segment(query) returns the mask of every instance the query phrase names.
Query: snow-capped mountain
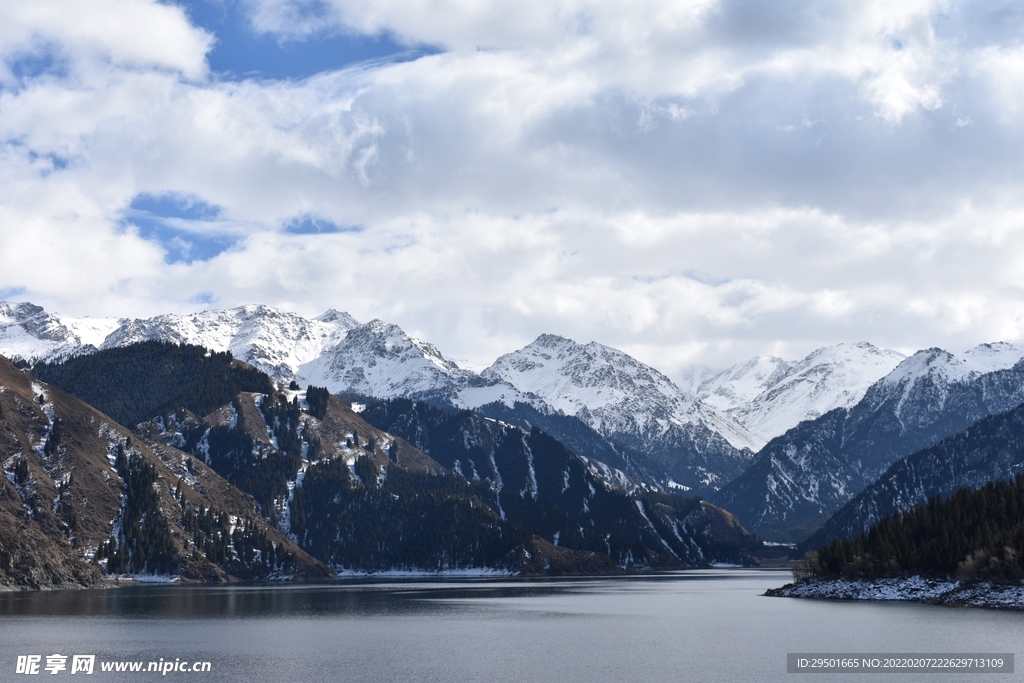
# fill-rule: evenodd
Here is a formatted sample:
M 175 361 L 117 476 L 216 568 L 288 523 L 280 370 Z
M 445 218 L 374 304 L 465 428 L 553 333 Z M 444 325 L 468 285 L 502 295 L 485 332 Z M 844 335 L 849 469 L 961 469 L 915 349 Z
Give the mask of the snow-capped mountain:
M 653 459 L 660 462 L 683 486 L 716 489 L 729 472 L 739 473 L 762 443 L 739 425 L 682 391 L 661 373 L 618 350 L 594 342 L 584 345 L 556 335 L 541 335 L 536 341 L 515 352 L 504 355 L 482 373 L 483 379 L 506 382 L 522 393 L 538 398 L 556 411 L 576 417 L 602 435 L 627 447 L 645 452 Z
M 1024 472 L 1024 447 L 1019 436 L 1024 430 L 1024 405 L 1005 412 L 989 416 L 923 450 L 918 451 L 894 463 L 886 472 L 833 515 L 822 528 L 803 544 L 808 551 L 829 542 L 834 538 L 851 538 L 868 529 L 882 518 L 897 510 L 906 511 L 936 495 L 946 497 L 962 488 L 977 489 L 992 481 L 1010 479 Z
M 474 383 L 480 383 L 475 373 L 459 368 L 457 364 L 445 358 L 435 346 L 409 336 L 399 326 L 376 319 L 368 323 L 351 328 L 344 337 L 312 360 L 298 367 L 296 374 L 301 382 L 326 387 L 333 393 L 346 392 L 381 398 L 406 398 L 440 400 L 459 405 L 458 392 Z
M 695 395 L 709 405 L 731 417 L 751 432 L 766 441 L 785 432 L 802 421 L 816 418 L 836 408 L 847 408 L 856 404 L 874 382 L 894 369 L 906 357 L 898 352 L 879 349 L 868 343 L 863 342 L 854 344 L 840 344 L 816 350 L 799 362 L 789 363 L 773 356 L 758 357 L 703 380 L 696 388 Z
M 0 355 L 35 363 L 147 341 L 165 341 L 198 345 L 220 352 L 227 351 L 281 382 L 296 381 L 327 387 L 332 393 L 349 392 L 384 398 L 403 397 L 441 399 L 461 407 L 499 400 L 514 401 L 524 397 L 505 383 L 487 381 L 447 360 L 435 346 L 409 336 L 397 326 L 377 319 L 362 325 L 349 314 L 331 309 L 312 319 L 264 305 L 252 305 L 223 310 L 209 310 L 186 315 L 166 314 L 144 319 L 76 318 L 52 314 L 35 305 L 0 302 Z
M 1000 342 L 995 344 L 982 344 L 958 356 L 937 348 L 918 351 L 870 389 L 865 398 L 871 406 L 879 406 L 888 403 L 893 405 L 892 410 L 905 430 L 913 426 L 932 423 L 934 414 L 947 410 L 950 401 L 962 400 L 955 388 L 992 372 L 1013 367 L 1024 355 L 1024 345 Z M 1014 407 L 1015 403 L 1001 408 L 1005 410 Z
M 694 498 L 665 499 L 623 472 L 579 455 L 539 429 L 526 430 L 466 411 L 452 411 L 407 399 L 368 400 L 360 411 L 322 389 L 289 389 L 221 354 L 208 354 L 200 347 L 146 342 L 68 359 L 65 363 L 36 367 L 36 378 L 0 358 L 0 381 L 12 376 L 18 381 L 20 398 L 0 390 L 1 413 L 22 416 L 33 410 L 48 421 L 38 446 L 23 433 L 14 441 L 38 452 L 43 466 L 59 465 L 66 451 L 62 439 L 81 441 L 63 412 L 59 428 L 45 395 L 78 396 L 134 428 L 177 471 L 163 478 L 169 493 L 194 484 L 201 462 L 252 496 L 262 518 L 336 571 L 484 567 L 509 570 L 576 574 L 596 561 L 607 566 L 705 566 L 711 562 L 744 562 L 745 549 L 760 546 L 728 514 Z M 90 454 L 108 466 L 121 444 L 106 445 Z M 100 541 L 111 530 L 110 515 L 100 517 Z M 121 500 L 120 489 L 103 486 L 106 500 Z M 96 434 L 95 414 L 77 422 Z M 60 498 L 69 479 L 63 479 L 54 493 Z M 14 498 L 7 507 L 20 507 L 23 499 Z M 23 485 L 28 502 L 34 490 Z M 13 477 L 25 484 L 25 471 Z M 5 464 L 10 478 L 14 461 Z
M 801 424 L 767 444 L 748 471 L 722 489 L 715 501 L 736 513 L 748 528 L 774 540 L 799 540 L 902 457 L 928 446 L 984 417 L 1024 404 L 1024 362 L 1008 368 L 1024 354 L 1020 345 L 988 343 L 957 356 L 936 347 L 916 353 L 870 387 L 860 402 L 848 409 L 841 408 Z
M 504 355 L 481 373 L 484 378 L 505 381 L 520 391 L 538 396 L 551 407 L 570 415 L 586 415 L 584 420 L 602 434 L 663 432 L 672 424 L 684 425 L 702 423 L 736 447 L 755 451 L 763 444 L 740 426 L 718 414 L 708 406 L 682 391 L 663 374 L 619 350 L 594 342 L 584 345 L 556 335 L 545 334 L 519 351 Z
M 253 305 L 224 310 L 209 310 L 187 315 L 166 314 L 146 319 L 76 318 L 48 313 L 40 307 L 27 303 L 0 302 L 0 354 L 33 363 L 151 340 L 200 345 L 220 352 L 228 351 L 279 381 L 291 381 L 299 366 L 318 358 L 327 348 L 337 345 L 358 322 L 347 313 L 330 310 L 312 320 L 267 306 Z
M 728 413 L 746 405 L 785 378 L 792 365 L 780 358 L 772 356 L 757 356 L 745 362 L 737 364 L 717 374 L 713 373 L 708 368 L 703 368 L 691 374 L 689 386 L 682 386 L 685 390 L 720 412 Z
M 1012 367 L 1024 356 L 1024 343 L 995 342 L 982 344 L 959 355 L 968 374 L 972 373 L 978 375 Z
M 50 314 L 40 307 L 29 303 L 0 302 L 0 348 L 5 356 L 34 363 L 43 360 L 50 360 L 95 350 L 101 346 L 108 335 L 118 327 L 119 321 L 111 318 L 83 318 L 73 319 Z
M 766 439 L 783 433 L 802 421 L 816 418 L 836 408 L 848 408 L 860 401 L 871 385 L 897 367 L 906 357 L 895 351 L 881 350 L 866 342 L 853 344 L 840 344 L 816 350 L 799 362 L 791 366 L 783 377 L 748 403 L 728 412 L 731 416 L 752 432 Z
M 497 371 L 516 354 L 506 356 L 481 376 L 457 366 L 432 345 L 407 335 L 400 327 L 377 319 L 361 325 L 348 314 L 330 311 L 312 320 L 266 306 L 245 306 L 228 310 L 211 310 L 189 315 L 162 315 L 146 319 L 76 319 L 53 315 L 29 304 L 5 306 L 0 353 L 35 361 L 155 340 L 195 344 L 218 351 L 228 351 L 278 380 L 325 386 L 333 393 L 359 394 L 381 398 L 410 398 L 466 408 L 500 404 L 514 410 L 516 405 L 527 406 L 536 414 L 573 416 L 605 437 L 613 433 L 623 446 L 617 452 L 622 464 L 635 459 L 626 452 L 630 448 L 667 459 L 665 467 L 637 462 L 632 475 L 668 483 L 682 452 L 692 471 L 676 471 L 674 481 L 686 487 L 715 487 L 739 473 L 762 442 L 731 420 L 679 390 L 664 375 L 617 350 L 594 344 L 583 346 L 548 335 L 518 354 L 529 356 L 538 344 L 555 343 L 574 359 L 546 371 L 555 384 L 548 386 L 509 382 Z M 569 425 L 568 433 L 580 431 Z
M 123 347 L 136 342 L 155 340 L 194 344 L 218 351 L 231 351 L 234 356 L 250 364 L 279 381 L 288 381 L 294 378 L 298 367 L 319 357 L 325 350 L 334 346 L 344 339 L 348 331 L 358 326 L 358 322 L 347 313 L 330 310 L 311 320 L 296 314 L 261 305 L 251 305 L 225 310 L 209 310 L 188 315 L 166 314 L 143 320 L 124 320 L 103 342 L 99 348 Z

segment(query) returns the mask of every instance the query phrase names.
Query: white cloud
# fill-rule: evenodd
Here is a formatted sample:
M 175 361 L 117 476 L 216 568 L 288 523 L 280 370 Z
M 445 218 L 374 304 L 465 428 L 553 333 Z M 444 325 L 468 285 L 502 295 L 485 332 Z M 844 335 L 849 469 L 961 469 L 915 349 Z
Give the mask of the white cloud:
M 0 10 L 0 57 L 8 67 L 25 55 L 55 55 L 71 66 L 18 80 L 9 67 L 0 109 L 0 289 L 25 288 L 25 298 L 68 313 L 149 315 L 166 310 L 190 310 L 209 297 L 219 307 L 258 301 L 315 314 L 328 307 L 346 308 L 362 319 L 383 316 L 479 366 L 546 331 L 618 345 L 673 373 L 697 360 L 720 364 L 765 351 L 795 357 L 823 344 L 864 339 L 904 350 L 936 344 L 959 348 L 982 341 L 1024 336 L 1021 263 L 1024 253 L 1024 204 L 1020 197 L 1021 49 L 980 22 L 968 24 L 960 3 L 526 2 L 333 2 L 320 15 L 293 2 L 253 2 L 255 25 L 287 38 L 329 30 L 388 31 L 412 43 L 440 44 L 448 51 L 403 63 L 370 63 L 294 81 L 223 81 L 209 75 L 204 60 L 212 36 L 191 26 L 180 8 L 138 0 L 103 0 L 85 17 L 77 5 L 46 2 Z M 215 221 L 176 224 L 182 253 L 193 233 L 231 234 L 238 243 L 209 262 L 165 264 L 161 246 L 124 222 L 129 203 L 140 194 L 184 194 L 221 209 Z M 308 215 L 354 231 L 294 236 L 283 227 Z
M 27 57 L 51 56 L 69 61 L 72 70 L 96 69 L 108 65 L 120 67 L 169 69 L 196 80 L 206 74 L 205 54 L 212 44 L 212 36 L 190 25 L 185 13 L 178 7 L 149 0 L 91 0 L 87 3 L 70 0 L 48 0 L 41 2 L 0 2 L 0 56 L 6 61 Z M 9 83 L 14 78 L 7 67 L 0 75 Z

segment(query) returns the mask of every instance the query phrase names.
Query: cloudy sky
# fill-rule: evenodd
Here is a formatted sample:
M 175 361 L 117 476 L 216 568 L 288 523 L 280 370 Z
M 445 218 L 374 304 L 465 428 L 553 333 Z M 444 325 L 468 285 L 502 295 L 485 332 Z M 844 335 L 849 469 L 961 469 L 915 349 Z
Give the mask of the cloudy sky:
M 545 331 L 619 347 L 673 375 L 696 362 L 718 367 L 762 352 L 796 358 L 821 345 L 862 340 L 906 352 L 935 345 L 958 351 L 980 342 L 1024 337 L 1024 9 L 1018 1 L 746 0 L 193 0 L 0 1 L 0 299 L 30 301 L 69 315 L 143 316 L 263 302 L 312 316 L 332 306 L 364 320 L 380 317 L 438 345 L 448 356 L 482 367 Z

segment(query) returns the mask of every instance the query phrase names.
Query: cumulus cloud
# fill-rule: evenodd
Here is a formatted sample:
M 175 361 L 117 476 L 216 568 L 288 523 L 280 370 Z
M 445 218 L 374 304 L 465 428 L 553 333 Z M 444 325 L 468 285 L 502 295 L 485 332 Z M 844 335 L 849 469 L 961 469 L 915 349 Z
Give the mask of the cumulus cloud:
M 44 2 L 11 2 L 0 5 L 0 78 L 9 83 L 16 79 L 10 68 L 12 60 L 44 57 L 65 61 L 69 67 L 78 70 L 107 65 L 119 67 L 169 69 L 196 80 L 206 74 L 205 54 L 214 39 L 208 33 L 192 26 L 181 8 L 145 0 L 98 0 L 84 4 L 73 0 L 48 0 Z
M 416 59 L 372 61 L 293 80 L 230 78 L 210 72 L 205 58 L 217 36 L 191 23 L 189 10 L 146 0 L 104 0 L 86 9 L 54 0 L 0 10 L 0 289 L 74 315 L 143 315 L 259 301 L 313 314 L 334 306 L 364 318 L 383 317 L 479 366 L 547 331 L 616 345 L 673 374 L 697 361 L 720 365 L 765 351 L 792 358 L 825 344 L 864 339 L 905 351 L 938 344 L 952 348 L 1024 335 L 1022 201 L 1019 196 L 1023 54 L 1008 25 L 1024 25 L 1015 6 L 957 2 L 669 1 L 464 2 L 247 0 L 248 29 L 288 43 L 336 34 L 386 34 L 406 43 L 438 48 Z M 186 198 L 210 214 L 175 216 L 150 230 L 139 198 Z M 218 245 L 208 255 L 190 242 L 199 235 Z

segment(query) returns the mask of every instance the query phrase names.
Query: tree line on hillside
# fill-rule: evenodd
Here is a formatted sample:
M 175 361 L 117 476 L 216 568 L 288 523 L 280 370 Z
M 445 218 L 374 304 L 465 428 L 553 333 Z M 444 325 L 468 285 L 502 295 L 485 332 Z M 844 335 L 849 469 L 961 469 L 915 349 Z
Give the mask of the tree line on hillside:
M 147 341 L 128 346 L 70 358 L 61 363 L 39 363 L 31 369 L 35 376 L 76 396 L 127 426 L 132 426 L 155 415 L 184 408 L 199 416 L 203 416 L 232 401 L 240 391 L 274 394 L 274 385 L 267 375 L 253 368 L 234 363 L 230 352 L 212 352 L 201 346 L 157 341 Z
M 284 394 L 265 394 L 259 402 L 264 419 L 277 443 L 277 448 L 256 442 L 247 432 L 244 413 L 235 396 L 231 401 L 235 416 L 235 424 L 210 427 L 199 423 L 187 431 L 183 449 L 198 456 L 204 456 L 207 463 L 220 475 L 254 497 L 272 523 L 276 523 L 275 501 L 288 494 L 288 482 L 294 480 L 302 464 L 303 442 L 300 432 L 300 411 L 297 401 L 288 402 Z
M 842 577 L 850 579 L 870 579 L 918 574 L 929 576 L 957 576 L 966 581 L 1018 581 L 1024 578 L 1020 555 L 1024 548 L 1024 474 L 1011 481 L 992 482 L 977 490 L 962 489 L 945 499 L 934 495 L 929 501 L 902 514 L 898 511 L 880 521 L 867 532 L 848 540 L 836 539 L 805 556 L 795 572 L 798 578 L 823 577 Z
M 378 471 L 367 456 L 359 456 L 351 469 L 339 458 L 308 467 L 301 485 L 295 488 L 291 509 L 291 530 L 303 548 L 336 569 L 379 570 L 394 568 L 419 568 L 438 569 L 470 567 L 513 568 L 514 553 L 527 544 L 533 536 L 528 530 L 501 518 L 479 498 L 486 490 L 453 476 L 411 473 L 398 467 Z
M 144 461 L 139 453 L 126 449 L 124 444 L 117 444 L 115 470 L 123 483 L 124 501 L 120 517 L 110 538 L 97 549 L 96 560 L 106 560 L 106 571 L 110 574 L 145 574 L 172 575 L 180 573 L 184 563 L 198 561 L 201 557 L 235 576 L 251 579 L 266 578 L 274 574 L 289 574 L 294 562 L 292 555 L 270 540 L 263 528 L 248 519 L 234 519 L 227 513 L 212 507 L 192 504 L 184 495 L 183 482 L 179 481 L 171 493 L 181 510 L 175 519 L 169 519 L 161 508 L 156 466 Z M 181 548 L 175 543 L 171 530 L 172 523 L 177 525 L 188 540 L 188 547 Z

